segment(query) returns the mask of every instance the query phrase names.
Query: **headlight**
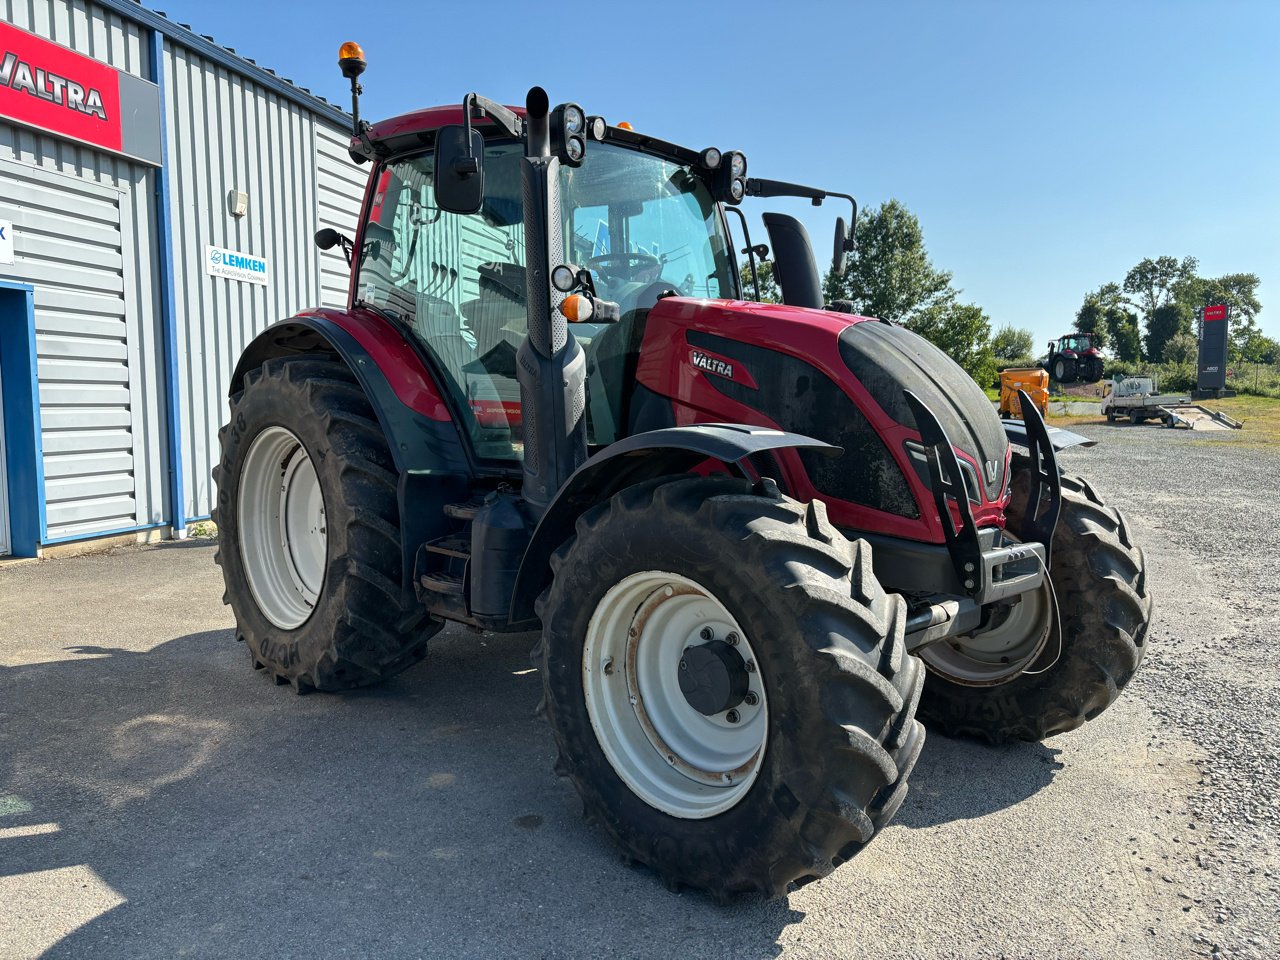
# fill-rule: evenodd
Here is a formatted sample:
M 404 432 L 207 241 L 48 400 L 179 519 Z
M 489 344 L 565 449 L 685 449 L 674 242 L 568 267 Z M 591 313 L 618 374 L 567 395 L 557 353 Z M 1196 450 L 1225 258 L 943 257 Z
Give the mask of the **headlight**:
M 745 178 L 747 166 L 745 157 L 742 153 L 736 152 L 732 152 L 729 156 L 729 162 L 730 176 L 734 179 L 741 179 Z
M 564 122 L 566 133 L 571 134 L 581 134 L 585 125 L 585 118 L 581 108 L 575 105 L 569 105 L 565 107 L 564 116 Z

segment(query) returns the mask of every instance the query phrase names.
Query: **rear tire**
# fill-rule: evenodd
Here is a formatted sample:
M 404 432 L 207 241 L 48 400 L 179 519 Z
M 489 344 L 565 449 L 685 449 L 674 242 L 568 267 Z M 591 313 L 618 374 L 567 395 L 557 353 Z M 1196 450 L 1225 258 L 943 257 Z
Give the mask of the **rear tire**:
M 722 477 L 659 480 L 631 487 L 588 511 L 553 559 L 554 583 L 538 602 L 544 637 L 533 655 L 543 673 L 547 712 L 560 751 L 556 770 L 572 779 L 588 816 L 598 822 L 626 854 L 656 870 L 668 885 L 706 889 L 719 901 L 748 890 L 773 896 L 825 875 L 855 854 L 898 810 L 925 734 L 913 717 L 923 678 L 921 663 L 904 650 L 904 601 L 883 591 L 872 572 L 869 545 L 849 542 L 828 522 L 821 503 L 804 504 Z M 759 721 L 759 751 L 727 776 L 716 767 L 689 761 L 699 748 L 665 750 L 667 743 L 688 744 L 702 728 L 714 732 L 728 714 L 690 713 L 673 697 L 663 701 L 662 670 L 676 671 L 690 649 L 726 629 L 738 630 L 757 667 L 750 680 L 762 689 L 756 718 L 743 706 L 741 725 Z M 679 616 L 661 613 L 664 604 L 677 610 L 682 602 L 724 612 L 678 626 Z M 601 622 L 627 654 L 596 662 Z M 646 644 L 677 651 L 646 676 Z M 645 591 L 665 577 L 669 584 L 610 603 L 628 584 L 643 583 Z M 620 700 L 607 685 L 625 684 Z
M 221 566 L 226 586 L 224 598 L 236 614 L 237 638 L 246 642 L 256 666 L 268 669 L 278 683 L 290 683 L 296 691 L 344 689 L 370 684 L 393 675 L 422 659 L 428 639 L 444 624 L 429 618 L 402 584 L 402 561 L 396 469 L 376 417 L 353 375 L 342 362 L 320 354 L 271 359 L 246 375 L 244 389 L 230 399 L 230 422 L 218 432 L 223 456 L 213 475 L 218 494 L 214 518 L 220 533 L 215 561 Z M 310 523 L 300 527 L 282 520 L 309 506 Z M 295 476 L 305 477 L 296 496 L 290 486 Z
M 1062 479 L 1063 508 L 1053 539 L 1050 579 L 1056 594 L 1061 630 L 1052 630 L 1043 653 L 1031 667 L 1043 672 L 1020 674 L 1002 683 L 979 686 L 959 683 L 930 671 L 920 705 L 920 715 L 930 728 L 952 736 L 970 736 L 995 743 L 1016 740 L 1036 741 L 1077 728 L 1106 709 L 1131 679 L 1144 657 L 1153 604 L 1146 588 L 1145 560 L 1142 551 L 1133 545 L 1123 516 L 1105 505 L 1084 479 L 1066 475 Z M 1030 482 L 1025 468 L 1016 474 L 1012 501 L 1007 512 L 1013 533 L 1024 514 Z M 1060 635 L 1061 652 L 1053 661 Z

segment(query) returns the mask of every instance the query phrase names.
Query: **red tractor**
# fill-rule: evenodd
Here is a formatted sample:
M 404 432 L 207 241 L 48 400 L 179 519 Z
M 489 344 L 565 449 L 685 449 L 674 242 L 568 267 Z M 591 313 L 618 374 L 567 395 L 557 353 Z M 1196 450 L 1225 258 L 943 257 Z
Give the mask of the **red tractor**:
M 1033 741 L 1075 728 L 1107 707 L 1139 668 L 1151 614 L 1143 558 L 1124 521 L 1084 480 L 1058 473 L 1056 451 L 1084 438 L 1048 428 L 1025 399 L 1022 420 L 1001 424 L 982 390 L 946 355 L 904 328 L 823 304 L 814 253 L 798 220 L 765 213 L 785 306 L 745 301 L 725 216 L 747 197 L 852 198 L 786 182 L 749 178 L 742 153 L 680 146 L 585 113 L 534 88 L 520 110 L 477 96 L 370 125 L 357 120 L 350 153 L 372 170 L 356 237 L 321 231 L 321 246 L 343 245 L 353 267 L 348 308 L 307 310 L 268 329 L 248 346 L 234 373 L 216 477 L 219 558 L 238 628 L 257 668 L 301 693 L 373 684 L 423 659 L 429 639 L 450 621 L 489 631 L 540 631 L 534 654 L 559 755 L 556 767 L 628 858 L 646 863 L 668 883 L 705 889 L 720 901 L 744 890 L 774 895 L 827 874 L 858 852 L 899 809 L 928 724 L 946 734 Z M 348 46 L 340 62 L 356 93 L 364 55 Z M 838 220 L 834 264 L 841 268 L 853 238 Z
M 1055 381 L 1066 384 L 1079 381 L 1095 383 L 1101 380 L 1104 374 L 1104 357 L 1100 348 L 1100 339 L 1097 334 L 1085 332 L 1068 334 L 1048 343 L 1049 352 L 1043 367 Z

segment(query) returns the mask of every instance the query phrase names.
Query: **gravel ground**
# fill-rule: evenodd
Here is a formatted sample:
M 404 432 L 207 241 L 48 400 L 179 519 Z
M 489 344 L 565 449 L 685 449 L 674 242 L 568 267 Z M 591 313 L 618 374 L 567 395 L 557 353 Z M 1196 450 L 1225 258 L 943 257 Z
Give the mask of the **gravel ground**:
M 1148 555 L 1158 617 L 1145 667 L 1116 706 L 1082 729 L 1041 744 L 995 748 L 931 737 L 897 822 L 851 864 L 779 902 L 748 898 L 721 909 L 697 893 L 669 894 L 646 869 L 624 867 L 603 836 L 582 822 L 571 788 L 549 772 L 554 750 L 546 724 L 533 716 L 541 682 L 525 660 L 531 637 L 482 636 L 452 627 L 437 639 L 427 662 L 379 688 L 343 696 L 297 697 L 254 673 L 232 635 L 210 544 L 194 541 L 69 560 L 0 566 L 0 957 L 430 956 L 435 957 L 1275 957 L 1280 936 L 1280 815 L 1273 796 L 1279 782 L 1280 672 L 1265 646 L 1280 624 L 1277 482 L 1280 452 L 1157 427 L 1081 427 L 1106 443 L 1063 457 L 1127 514 Z
M 1194 941 L 1213 956 L 1269 959 L 1280 955 L 1280 800 L 1280 671 L 1276 659 L 1277 628 L 1280 624 L 1280 480 L 1280 449 L 1250 446 L 1247 432 L 1229 434 L 1172 432 L 1158 426 L 1077 428 L 1104 443 L 1072 455 L 1070 463 L 1126 508 L 1146 549 L 1151 580 L 1157 599 L 1157 617 L 1149 656 L 1130 690 L 1144 700 L 1168 731 L 1197 744 L 1199 779 L 1187 798 L 1191 828 L 1208 838 L 1191 849 L 1201 875 L 1180 893 L 1202 920 Z

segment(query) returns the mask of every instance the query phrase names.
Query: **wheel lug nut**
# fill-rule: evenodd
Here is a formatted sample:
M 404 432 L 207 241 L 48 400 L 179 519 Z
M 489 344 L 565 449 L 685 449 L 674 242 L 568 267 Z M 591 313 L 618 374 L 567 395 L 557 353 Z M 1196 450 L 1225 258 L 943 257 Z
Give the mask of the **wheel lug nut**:
M 726 720 L 730 723 L 735 723 L 739 722 L 740 716 L 736 710 L 731 709 L 726 714 Z
M 739 642 L 739 638 L 736 632 L 730 632 L 725 638 L 727 643 L 731 646 L 736 646 Z
M 754 692 L 749 691 L 744 698 L 744 702 L 749 705 L 753 706 L 757 704 L 759 700 L 758 695 Z
M 686 661 L 682 659 L 679 664 L 679 670 L 686 670 L 688 669 Z
M 756 670 L 756 666 L 753 660 L 748 660 L 745 664 L 745 668 L 748 673 L 754 673 Z
M 714 632 L 710 626 L 704 626 L 701 630 L 699 636 L 704 641 L 711 641 L 714 637 Z

